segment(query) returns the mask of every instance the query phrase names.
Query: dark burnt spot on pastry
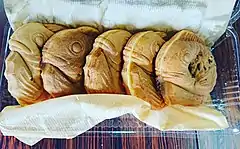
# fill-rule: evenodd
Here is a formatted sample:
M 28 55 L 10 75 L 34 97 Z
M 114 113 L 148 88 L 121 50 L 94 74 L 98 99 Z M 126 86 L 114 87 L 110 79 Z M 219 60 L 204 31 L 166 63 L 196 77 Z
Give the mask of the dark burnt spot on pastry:
M 208 61 L 209 65 L 210 64 L 214 61 L 213 60 L 209 58 Z
M 197 68 L 200 72 L 201 67 L 200 63 L 197 64 Z
M 161 91 L 161 86 L 160 79 L 157 78 L 155 81 L 156 86 L 157 90 L 157 91 Z
M 204 65 L 204 69 L 206 72 L 207 69 Z

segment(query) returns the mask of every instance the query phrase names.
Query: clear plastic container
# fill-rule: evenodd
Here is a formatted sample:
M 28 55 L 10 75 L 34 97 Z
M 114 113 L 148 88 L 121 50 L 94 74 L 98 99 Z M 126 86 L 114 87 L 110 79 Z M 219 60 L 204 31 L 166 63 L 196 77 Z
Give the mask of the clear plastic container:
M 240 79 L 239 81 L 240 74 L 240 70 L 239 39 L 238 34 L 233 26 L 234 23 L 239 19 L 240 15 L 240 1 L 238 0 L 234 10 L 226 32 L 216 43 L 212 48 L 212 51 L 216 61 L 218 70 L 218 77 L 216 86 L 211 94 L 213 100 L 213 104 L 207 106 L 215 108 L 223 113 L 226 117 L 228 121 L 230 126 L 228 129 L 224 130 L 214 131 L 210 133 L 218 135 L 220 134 L 225 135 L 234 135 L 240 133 Z M 165 137 L 178 137 L 183 138 L 187 137 L 196 138 L 198 131 L 160 131 L 145 124 L 141 122 L 129 114 L 114 119 L 106 120 L 96 126 L 85 133 L 84 137 L 89 136 L 128 136 L 137 135 Z M 5 25 L 2 46 L 0 53 L 0 111 L 7 106 L 14 105 L 18 104 L 14 98 L 9 94 L 7 87 L 7 81 L 4 76 L 5 66 L 4 62 L 9 52 L 8 44 L 8 40 L 12 33 L 12 31 L 8 23 Z

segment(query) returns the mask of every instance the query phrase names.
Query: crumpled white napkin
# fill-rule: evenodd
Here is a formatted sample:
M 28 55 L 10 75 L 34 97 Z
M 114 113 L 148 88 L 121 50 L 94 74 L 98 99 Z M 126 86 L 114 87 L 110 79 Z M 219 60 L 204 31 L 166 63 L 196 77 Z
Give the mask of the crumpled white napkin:
M 74 95 L 57 98 L 46 101 L 25 107 L 15 106 L 5 108 L 0 114 L 0 129 L 4 136 L 15 136 L 23 142 L 29 145 L 33 145 L 43 138 L 73 138 L 85 132 L 97 124 L 105 120 L 121 116 L 128 113 L 133 114 L 136 118 L 145 123 L 160 130 L 176 130 L 180 131 L 187 130 L 214 130 L 227 128 L 228 124 L 226 118 L 219 112 L 214 109 L 209 108 L 205 106 L 194 107 L 190 107 L 178 105 L 174 105 L 166 107 L 160 110 L 151 110 L 150 104 L 142 100 L 132 96 L 123 95 L 99 94 L 101 95 L 93 94 L 88 95 Z
M 13 28 L 15 29 L 24 23 L 34 21 L 45 23 L 56 23 L 72 25 L 74 26 L 79 25 L 91 25 L 100 28 L 102 28 L 98 25 L 102 25 L 108 28 L 124 26 L 128 29 L 139 29 L 148 28 L 162 30 L 173 30 L 190 29 L 199 33 L 207 39 L 207 41 L 212 42 L 216 41 L 225 31 L 228 24 L 235 1 L 236 0 L 159 0 L 83 0 L 37 0 L 4 0 L 5 8 L 7 16 Z

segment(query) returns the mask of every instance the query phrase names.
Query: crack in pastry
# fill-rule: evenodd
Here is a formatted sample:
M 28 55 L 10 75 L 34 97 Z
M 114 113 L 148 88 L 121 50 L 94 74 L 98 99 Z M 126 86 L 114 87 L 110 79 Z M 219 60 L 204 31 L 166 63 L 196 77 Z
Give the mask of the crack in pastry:
M 122 85 L 121 75 L 122 55 L 122 51 L 124 47 L 131 35 L 129 32 L 122 30 L 111 30 L 102 34 L 98 37 L 95 40 L 95 42 L 93 48 L 91 52 L 87 57 L 86 59 L 86 63 L 84 67 L 84 71 L 85 77 L 84 82 L 85 88 L 88 93 L 105 93 L 122 94 L 124 93 L 124 89 Z
M 217 74 L 216 73 L 216 64 L 212 55 L 208 47 L 205 46 L 203 41 L 199 37 L 193 33 L 189 31 L 183 30 L 178 33 L 162 46 L 162 47 L 156 58 L 156 73 L 157 77 L 158 87 L 164 98 L 167 105 L 168 104 L 197 105 L 206 102 L 210 99 L 210 93 L 213 89 L 216 83 Z
M 161 46 L 166 42 L 162 38 L 161 33 L 150 31 L 146 32 L 142 32 L 138 33 L 131 37 L 124 49 L 123 53 L 124 63 L 122 71 L 122 76 L 127 93 L 142 99 L 150 103 L 153 109 L 157 109 L 161 108 L 165 106 L 163 98 L 157 92 L 155 88 L 154 79 L 153 77 L 154 73 L 154 59 Z
M 98 32 L 96 30 L 89 27 L 82 27 L 75 29 L 68 29 L 60 31 L 55 34 L 48 40 L 44 46 L 42 54 L 43 71 L 41 75 L 43 80 L 44 87 L 53 97 L 57 97 L 76 93 L 80 93 L 84 92 L 83 77 L 83 67 L 85 63 L 85 58 L 92 48 L 92 45 L 95 37 Z M 54 72 L 54 77 L 50 75 Z

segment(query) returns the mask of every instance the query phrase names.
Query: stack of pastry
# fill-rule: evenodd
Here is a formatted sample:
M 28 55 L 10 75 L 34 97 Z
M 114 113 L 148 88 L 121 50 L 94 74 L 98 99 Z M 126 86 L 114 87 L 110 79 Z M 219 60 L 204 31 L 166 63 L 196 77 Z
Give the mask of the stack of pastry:
M 16 30 L 11 37 L 9 44 L 11 51 L 6 61 L 6 68 L 5 75 L 8 81 L 8 87 L 9 91 L 17 100 L 23 106 L 46 100 L 51 98 L 74 94 L 87 93 L 91 94 L 95 93 L 102 94 L 128 94 L 142 99 L 151 104 L 153 109 L 159 109 L 171 104 L 177 104 L 193 106 L 201 104 L 210 99 L 210 94 L 216 82 L 216 64 L 212 55 L 204 41 L 191 31 L 184 30 L 177 33 L 169 40 L 165 42 L 164 38 L 167 34 L 162 32 L 146 31 L 137 33 L 133 35 L 127 31 L 118 29 L 106 31 L 100 35 L 99 31 L 91 27 L 81 27 L 74 29 L 70 29 L 64 26 L 53 24 L 49 24 L 29 23 Z

